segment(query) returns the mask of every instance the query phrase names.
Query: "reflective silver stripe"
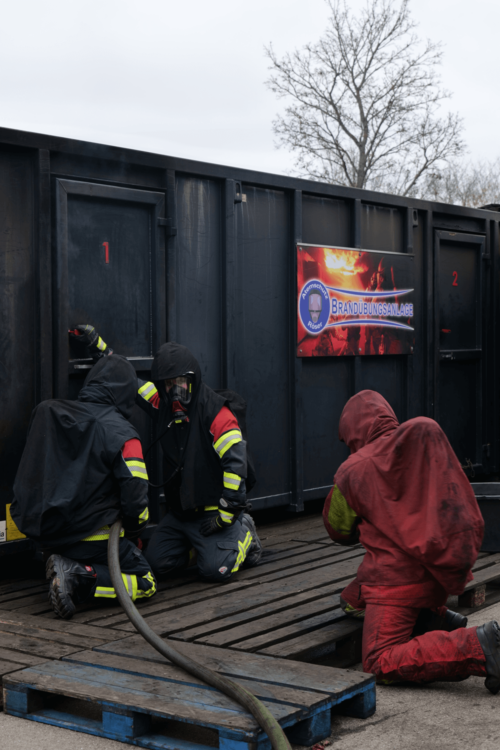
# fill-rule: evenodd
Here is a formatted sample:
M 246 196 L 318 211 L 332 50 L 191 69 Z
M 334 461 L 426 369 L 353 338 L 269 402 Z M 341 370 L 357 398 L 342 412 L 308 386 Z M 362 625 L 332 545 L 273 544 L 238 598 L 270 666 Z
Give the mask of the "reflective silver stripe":
M 152 396 L 158 392 L 153 382 L 148 382 L 139 388 L 138 392 L 141 397 L 149 401 Z
M 241 478 L 236 475 L 228 475 L 224 472 L 223 482 L 223 486 L 228 489 L 233 489 L 238 490 L 241 482 Z
M 125 580 L 125 586 L 126 584 L 127 591 L 130 597 L 133 598 L 133 592 L 134 588 L 132 578 L 130 575 L 126 574 L 122 574 Z
M 232 445 L 238 442 L 242 441 L 242 435 L 240 431 L 235 429 L 230 431 L 224 436 L 223 436 L 215 443 L 214 448 L 220 457 L 222 457 L 228 448 Z

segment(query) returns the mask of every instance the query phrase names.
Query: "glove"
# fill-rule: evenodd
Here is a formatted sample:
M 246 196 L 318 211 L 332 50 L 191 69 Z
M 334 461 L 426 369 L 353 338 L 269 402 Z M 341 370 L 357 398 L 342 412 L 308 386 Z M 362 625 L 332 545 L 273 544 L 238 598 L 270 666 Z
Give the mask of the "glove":
M 202 523 L 200 527 L 200 532 L 203 536 L 207 537 L 215 533 L 220 532 L 224 530 L 224 525 L 223 527 L 221 517 L 222 516 L 218 515 L 213 517 L 205 519 Z
M 200 533 L 204 536 L 209 536 L 232 526 L 239 516 L 241 508 L 237 508 L 236 512 L 232 512 L 230 503 L 223 498 L 221 498 L 219 502 L 219 514 L 203 521 L 200 527 Z
M 112 350 L 106 345 L 93 326 L 89 325 L 78 325 L 73 329 L 69 330 L 70 337 L 87 347 L 92 358 L 99 358 L 111 354 Z

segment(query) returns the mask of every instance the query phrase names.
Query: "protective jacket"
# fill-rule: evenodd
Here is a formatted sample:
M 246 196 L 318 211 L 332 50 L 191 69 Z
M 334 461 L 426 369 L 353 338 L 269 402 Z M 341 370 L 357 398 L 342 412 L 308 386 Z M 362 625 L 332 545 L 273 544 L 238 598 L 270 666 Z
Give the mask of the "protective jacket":
M 135 402 L 137 380 L 134 369 L 126 359 L 117 355 L 102 358 L 89 372 L 77 401 L 63 400 L 45 400 L 33 411 L 26 444 L 14 484 L 14 498 L 10 512 L 20 530 L 29 537 L 48 545 L 63 546 L 76 542 L 106 538 L 106 528 L 120 517 L 127 530 L 138 530 L 148 519 L 147 475 L 138 434 L 129 421 Z
M 323 516 L 328 533 L 336 541 L 352 542 L 356 537 L 355 528 L 367 553 L 358 571 L 357 579 L 360 584 L 393 586 L 438 581 L 448 594 L 462 594 L 466 583 L 473 578 L 471 571 L 482 542 L 484 523 L 471 487 L 443 431 L 435 421 L 421 417 L 400 424 L 390 406 L 380 394 L 366 390 L 357 394 L 346 403 L 339 424 L 339 437 L 351 448 L 351 455 L 339 468 L 334 478 L 335 486 L 326 501 Z
M 200 367 L 196 359 L 187 348 L 174 342 L 170 342 L 161 346 L 155 357 L 152 368 L 152 382 L 139 381 L 137 402 L 158 424 L 158 432 L 163 451 L 163 477 L 167 506 L 175 513 L 180 514 L 202 508 L 216 510 L 221 497 L 225 498 L 227 515 L 239 513 L 245 506 L 247 491 L 255 480 L 247 462 L 244 417 L 246 405 L 241 397 L 229 391 L 214 391 L 202 381 Z M 172 407 L 167 397 L 163 381 L 191 372 L 193 384 L 191 401 L 185 408 L 189 421 L 177 425 L 173 419 Z

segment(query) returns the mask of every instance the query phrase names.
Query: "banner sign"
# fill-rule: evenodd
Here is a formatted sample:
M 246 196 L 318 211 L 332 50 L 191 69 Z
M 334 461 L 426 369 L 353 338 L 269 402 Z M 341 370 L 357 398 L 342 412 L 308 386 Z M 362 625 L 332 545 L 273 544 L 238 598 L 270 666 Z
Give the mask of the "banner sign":
M 308 245 L 302 243 L 297 245 L 297 284 L 298 302 L 297 357 L 357 355 L 409 354 L 413 352 L 414 338 L 414 310 L 413 255 Z

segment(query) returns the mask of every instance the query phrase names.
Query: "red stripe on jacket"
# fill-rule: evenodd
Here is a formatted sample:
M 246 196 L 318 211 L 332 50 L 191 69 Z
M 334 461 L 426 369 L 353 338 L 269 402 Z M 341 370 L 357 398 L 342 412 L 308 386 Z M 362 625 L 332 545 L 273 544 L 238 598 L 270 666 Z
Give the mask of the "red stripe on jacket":
M 128 459 L 132 458 L 143 459 L 142 445 L 139 439 L 133 439 L 126 441 L 122 448 L 122 454 L 124 459 Z
M 237 419 L 227 406 L 223 406 L 213 421 L 209 431 L 213 436 L 213 441 L 214 443 L 225 433 L 231 430 L 240 429 Z

